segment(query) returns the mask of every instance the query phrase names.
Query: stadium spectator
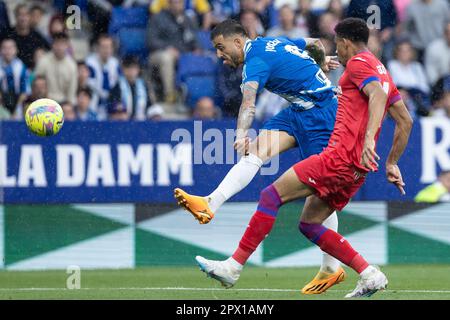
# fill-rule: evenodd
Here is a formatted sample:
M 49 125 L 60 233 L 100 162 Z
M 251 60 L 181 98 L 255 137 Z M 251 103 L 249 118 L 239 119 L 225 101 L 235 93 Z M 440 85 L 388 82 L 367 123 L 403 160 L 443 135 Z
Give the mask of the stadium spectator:
M 175 89 L 175 70 L 180 54 L 195 50 L 198 46 L 196 33 L 197 29 L 192 19 L 185 14 L 184 9 L 184 0 L 169 0 L 169 6 L 167 10 L 163 10 L 150 20 L 148 36 L 150 51 L 150 65 L 158 70 L 162 82 L 165 102 L 171 103 L 175 102 L 177 97 Z
M 210 3 L 212 7 L 211 13 L 212 15 L 212 23 L 215 24 L 219 23 L 233 16 L 235 16 L 239 13 L 240 7 L 239 0 L 210 0 Z
M 263 36 L 265 32 L 264 28 L 260 20 L 258 15 L 255 11 L 247 10 L 246 11 L 242 11 L 240 15 L 240 22 L 245 29 L 246 29 L 250 39 L 254 39 L 259 36 Z
M 26 102 L 26 103 L 30 103 L 38 99 L 45 98 L 49 97 L 48 96 L 48 86 L 46 78 L 43 76 L 38 76 L 40 75 L 36 76 L 32 82 L 31 87 L 31 94 L 27 97 Z
M 28 79 L 28 75 L 26 67 L 22 61 L 17 56 L 17 49 L 15 41 L 9 38 L 7 38 L 2 41 L 0 51 L 0 90 L 2 97 L 4 107 L 8 109 L 11 114 L 15 114 L 18 107 L 21 108 L 24 101 L 29 93 Z
M 419 90 L 424 93 L 429 93 L 429 87 L 423 66 L 418 62 L 415 50 L 408 40 L 401 40 L 396 46 L 394 52 L 394 59 L 388 62 L 387 66 L 396 85 L 403 87 L 408 90 L 413 89 Z
M 236 70 L 226 65 L 222 64 L 220 68 L 217 83 L 221 98 L 223 96 L 222 113 L 224 117 L 230 117 L 234 118 L 237 117 L 242 100 L 242 94 L 240 88 L 242 81 L 242 67 L 238 67 Z
M 11 113 L 9 111 L 3 104 L 2 95 L 0 91 L 0 121 L 3 120 L 7 120 L 11 118 Z
M 422 202 L 431 203 L 442 202 L 446 202 L 450 201 L 450 170 L 447 170 L 440 173 L 437 180 L 432 184 L 421 190 L 414 198 L 415 202 Z
M 148 88 L 143 78 L 139 77 L 140 71 L 140 67 L 138 59 L 129 55 L 123 59 L 122 64 L 123 76 L 120 76 L 117 85 L 112 90 L 110 96 L 110 102 L 121 102 L 123 106 L 127 111 L 130 119 L 137 120 L 145 120 L 147 108 L 150 103 Z
M 103 34 L 98 37 L 96 44 L 95 52 L 90 55 L 86 58 L 86 65 L 88 66 L 90 74 L 88 84 L 93 93 L 92 109 L 98 114 L 100 120 L 106 119 L 107 113 L 107 104 L 110 91 L 117 83 L 120 72 L 120 67 L 119 60 L 114 55 L 114 41 L 110 36 Z
M 311 0 L 298 0 L 298 6 L 296 16 L 296 26 L 303 31 L 301 32 L 307 36 L 315 38 L 319 38 L 318 22 L 318 18 L 311 10 Z
M 327 12 L 334 14 L 338 19 L 338 20 L 342 20 L 345 16 L 345 10 L 341 0 L 330 0 L 326 11 Z
M 125 107 L 121 102 L 115 102 L 108 104 L 108 119 L 114 121 L 125 121 L 129 120 L 129 115 L 127 110 Z
M 49 98 L 59 101 L 68 100 L 73 106 L 76 102 L 77 80 L 77 65 L 73 58 L 67 54 L 67 52 L 69 45 L 69 40 L 67 34 L 61 33 L 54 36 L 54 39 L 51 52 L 47 53 L 39 62 L 35 71 L 36 75 L 43 75 L 46 79 L 48 84 Z
M 241 21 L 241 16 L 244 12 L 251 11 L 256 12 L 258 19 L 261 23 L 264 30 L 268 29 L 270 26 L 270 19 L 269 12 L 268 8 L 271 1 L 269 0 L 240 0 L 239 9 L 239 13 L 231 17 L 233 20 Z
M 193 111 L 193 118 L 197 120 L 210 120 L 217 119 L 218 117 L 218 110 L 214 103 L 214 101 L 209 97 L 201 97 L 197 102 Z
M 412 118 L 415 119 L 418 114 L 418 106 L 414 99 L 412 98 L 407 89 L 404 88 L 400 86 L 397 86 L 397 88 L 401 96 L 401 97 L 405 104 Z
M 437 82 L 433 88 L 433 92 L 432 96 L 434 111 L 432 115 L 439 118 L 446 117 L 450 119 L 450 74 L 437 81 Z
M 36 100 L 49 97 L 48 96 L 48 88 L 46 78 L 42 76 L 38 76 L 34 77 L 31 83 L 31 94 L 28 95 L 23 104 L 22 108 L 17 108 L 15 117 L 18 119 L 23 119 L 23 117 L 29 105 Z
M 37 66 L 38 62 L 46 55 L 48 51 L 42 48 L 38 48 L 34 53 L 33 58 L 33 65 L 36 66 Z M 35 69 L 30 69 L 28 70 L 29 74 L 29 83 L 32 83 L 34 79 L 35 75 Z
M 52 16 L 49 22 L 48 29 L 48 40 L 51 44 L 55 35 L 62 33 L 67 33 L 67 29 L 66 24 L 64 18 L 61 14 L 57 14 Z
M 426 49 L 425 58 L 425 67 L 430 84 L 434 85 L 438 79 L 450 73 L 450 21 L 446 24 L 445 31 L 445 37 L 434 40 Z
M 426 47 L 433 41 L 443 37 L 443 27 L 448 19 L 449 17 L 449 5 L 447 1 L 443 0 L 414 0 L 407 8 L 404 26 L 410 37 L 413 45 L 418 51 L 419 55 L 419 60 L 422 60 L 422 54 Z
M 8 14 L 8 9 L 4 1 L 0 0 L 0 42 L 5 38 L 8 36 L 11 31 L 11 27 Z
M 77 120 L 77 116 L 73 104 L 68 101 L 63 101 L 59 103 L 63 111 L 64 115 L 64 121 L 73 121 Z
M 30 15 L 28 7 L 26 4 L 20 4 L 16 6 L 14 12 L 15 14 L 16 24 L 11 33 L 11 37 L 15 40 L 18 50 L 18 56 L 27 67 L 31 69 L 34 68 L 33 61 L 34 52 L 39 48 L 44 48 L 48 50 L 50 49 L 50 45 L 45 39 L 45 38 L 36 31 L 31 28 L 30 21 Z
M 335 36 L 334 28 L 339 21 L 336 15 L 330 12 L 326 12 L 319 16 L 318 23 L 318 30 L 320 39 L 325 48 L 326 55 L 335 55 L 336 49 L 334 41 L 334 34 Z
M 30 24 L 31 28 L 35 30 L 41 34 L 41 35 L 47 39 L 48 39 L 48 28 L 50 19 L 49 19 L 50 14 L 49 14 L 45 12 L 51 10 L 51 8 L 47 7 L 44 9 L 43 5 L 40 3 L 33 3 L 30 7 Z
M 278 14 L 279 25 L 273 27 L 267 31 L 267 36 L 272 37 L 284 36 L 293 39 L 302 38 L 308 35 L 296 26 L 295 21 L 295 12 L 290 5 L 286 4 L 279 9 Z
M 77 61 L 78 88 L 81 89 L 89 88 L 88 82 L 89 82 L 90 73 L 89 68 L 86 63 L 85 61 L 79 61 L 78 63 Z
M 211 26 L 214 21 L 211 11 L 211 6 L 208 0 L 193 0 L 189 1 L 184 1 L 184 8 L 185 14 L 202 26 L 203 30 L 210 30 Z M 157 14 L 164 10 L 168 9 L 170 0 L 152 0 L 150 9 L 152 14 Z
M 76 115 L 78 120 L 85 121 L 93 121 L 97 120 L 97 115 L 94 111 L 90 110 L 90 106 L 92 98 L 92 91 L 88 88 L 79 88 L 77 92 L 77 103 L 75 107 L 75 109 Z

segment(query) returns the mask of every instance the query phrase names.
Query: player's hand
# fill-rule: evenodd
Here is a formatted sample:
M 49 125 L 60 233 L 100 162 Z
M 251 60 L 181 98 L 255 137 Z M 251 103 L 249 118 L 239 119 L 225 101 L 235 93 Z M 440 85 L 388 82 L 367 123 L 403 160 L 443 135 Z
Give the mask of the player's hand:
M 366 139 L 363 148 L 362 153 L 361 164 L 369 170 L 374 171 L 378 169 L 378 165 L 377 160 L 381 159 L 375 151 L 375 143 L 374 139 Z
M 249 152 L 248 153 L 249 149 L 250 141 L 249 137 L 245 137 L 243 138 L 239 138 L 235 140 L 234 147 L 236 151 L 237 149 L 238 154 L 246 156 Z
M 322 68 L 323 71 L 326 72 L 337 69 L 340 65 L 340 63 L 334 59 L 338 58 L 336 57 L 338 56 L 326 56 L 325 59 L 324 65 Z
M 406 195 L 404 188 L 405 184 L 403 181 L 401 173 L 399 168 L 398 165 L 394 164 L 386 164 L 386 175 L 389 182 L 394 184 L 398 188 L 402 195 Z

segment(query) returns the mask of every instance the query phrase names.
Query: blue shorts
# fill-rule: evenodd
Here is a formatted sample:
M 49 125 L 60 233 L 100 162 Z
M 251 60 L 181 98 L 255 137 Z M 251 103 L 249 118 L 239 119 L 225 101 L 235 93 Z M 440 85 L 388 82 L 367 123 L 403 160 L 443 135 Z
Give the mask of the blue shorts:
M 323 107 L 316 106 L 310 109 L 301 111 L 288 107 L 280 112 L 264 124 L 262 129 L 284 131 L 295 138 L 300 152 L 301 160 L 307 158 L 312 155 L 321 153 L 328 144 L 329 139 L 334 128 L 337 108 L 337 99 L 333 99 L 333 102 Z

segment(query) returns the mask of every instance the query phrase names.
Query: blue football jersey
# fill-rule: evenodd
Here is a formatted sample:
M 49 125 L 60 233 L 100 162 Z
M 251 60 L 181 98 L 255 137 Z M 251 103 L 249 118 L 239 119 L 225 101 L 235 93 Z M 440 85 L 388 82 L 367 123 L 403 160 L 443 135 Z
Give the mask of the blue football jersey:
M 314 106 L 322 107 L 335 102 L 334 87 L 320 68 L 305 50 L 306 42 L 303 38 L 293 41 L 283 37 L 271 38 L 270 37 L 264 38 L 260 37 L 253 40 L 248 40 L 245 45 L 244 50 L 245 57 L 244 62 L 242 84 L 251 81 L 255 81 L 259 83 L 258 92 L 264 88 L 282 97 L 291 102 L 291 107 L 302 109 L 308 109 Z

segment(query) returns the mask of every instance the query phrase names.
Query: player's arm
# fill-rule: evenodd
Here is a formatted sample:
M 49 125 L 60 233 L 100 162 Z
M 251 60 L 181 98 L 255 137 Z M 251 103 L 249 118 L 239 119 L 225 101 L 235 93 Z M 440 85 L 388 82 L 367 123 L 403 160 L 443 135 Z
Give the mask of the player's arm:
M 401 99 L 391 105 L 388 111 L 390 115 L 396 123 L 394 134 L 393 143 L 386 162 L 386 173 L 388 181 L 396 185 L 402 194 L 406 194 L 403 188 L 404 184 L 398 164 L 397 164 L 407 145 L 412 127 L 413 121 L 404 103 Z
M 362 154 L 361 164 L 373 172 L 378 166 L 377 162 L 380 158 L 375 151 L 375 136 L 381 126 L 385 111 L 385 107 L 387 102 L 387 95 L 384 91 L 379 81 L 371 81 L 364 86 L 362 90 L 369 99 L 368 104 L 368 121 L 365 136 L 365 141 Z
M 256 98 L 258 90 L 259 83 L 256 81 L 245 82 L 242 86 L 242 92 L 243 96 L 242 101 L 239 112 L 237 123 L 236 142 L 235 140 L 234 148 L 241 154 L 247 154 L 247 152 L 249 145 L 248 131 L 252 124 L 255 116 L 256 107 L 255 106 Z

